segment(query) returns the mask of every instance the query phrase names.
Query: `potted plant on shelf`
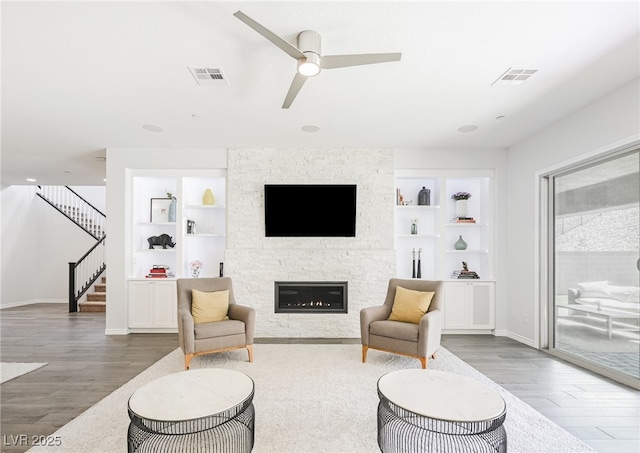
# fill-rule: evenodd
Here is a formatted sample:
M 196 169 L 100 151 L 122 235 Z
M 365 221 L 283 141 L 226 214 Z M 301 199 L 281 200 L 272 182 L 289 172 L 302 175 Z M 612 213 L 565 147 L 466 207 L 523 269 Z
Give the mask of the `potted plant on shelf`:
M 190 263 L 191 273 L 191 274 L 193 278 L 197 278 L 199 277 L 200 269 L 203 265 L 201 261 L 197 260 L 195 260 Z
M 456 192 L 450 197 L 455 200 L 455 206 L 456 204 L 455 210 L 457 218 L 467 218 L 468 212 L 468 204 L 467 200 L 471 197 L 471 194 L 467 192 Z

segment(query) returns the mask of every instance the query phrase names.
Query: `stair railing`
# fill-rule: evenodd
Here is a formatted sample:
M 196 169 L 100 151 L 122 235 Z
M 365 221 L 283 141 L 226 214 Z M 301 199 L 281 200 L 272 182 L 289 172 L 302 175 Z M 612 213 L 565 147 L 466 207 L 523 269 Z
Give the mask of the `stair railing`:
M 106 269 L 105 259 L 106 245 L 106 236 L 104 236 L 76 262 L 69 262 L 69 312 L 77 312 L 77 302 Z
M 68 287 L 69 307 L 69 312 L 78 312 L 78 301 L 104 271 L 106 267 L 105 257 L 106 243 L 106 216 L 81 196 L 67 186 L 37 186 L 36 194 L 79 227 L 98 241 L 78 261 L 69 263 L 69 283 Z
M 97 240 L 105 235 L 106 217 L 103 213 L 74 191 L 67 186 L 38 186 L 36 194 L 64 215 L 74 223 Z

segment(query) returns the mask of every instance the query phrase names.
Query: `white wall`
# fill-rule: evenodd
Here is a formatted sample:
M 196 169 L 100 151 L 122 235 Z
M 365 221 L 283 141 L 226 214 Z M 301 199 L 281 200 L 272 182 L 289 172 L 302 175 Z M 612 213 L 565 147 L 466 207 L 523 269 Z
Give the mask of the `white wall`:
M 507 211 L 509 215 L 507 223 L 507 279 L 508 283 L 507 296 L 508 302 L 507 327 L 512 337 L 537 347 L 539 339 L 539 327 L 537 317 L 540 301 L 536 285 L 538 249 L 535 244 L 539 229 L 537 222 L 538 196 L 536 188 L 537 176 L 540 172 L 620 147 L 632 143 L 640 137 L 640 78 L 629 83 L 509 149 L 508 154 L 508 194 Z
M 6 186 L 2 185 L 1 192 L 2 229 L 1 233 L 2 243 L 1 280 L 2 284 L 0 306 L 4 307 L 18 305 L 37 299 L 38 295 L 37 286 L 34 281 L 39 270 L 38 249 L 38 223 L 37 206 L 34 202 L 36 198 L 33 186 Z

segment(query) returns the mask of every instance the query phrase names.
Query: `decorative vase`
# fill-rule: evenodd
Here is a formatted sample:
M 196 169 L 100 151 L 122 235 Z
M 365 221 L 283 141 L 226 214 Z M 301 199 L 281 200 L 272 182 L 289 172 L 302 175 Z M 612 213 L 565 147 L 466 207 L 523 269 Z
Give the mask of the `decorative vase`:
M 423 205 L 427 206 L 430 205 L 430 189 L 427 189 L 423 186 L 418 195 L 418 205 Z
M 203 206 L 204 205 L 214 205 L 215 201 L 215 198 L 210 188 L 207 188 L 204 193 L 202 199 Z
M 198 278 L 199 276 L 199 269 L 192 269 L 191 272 L 192 277 L 194 278 Z
M 467 244 L 463 239 L 461 235 L 460 234 L 459 238 L 454 245 L 455 249 L 458 250 L 466 250 L 467 246 Z
M 417 224 L 416 223 L 412 223 L 411 226 L 411 233 L 412 235 L 416 235 L 418 232 L 417 228 Z
M 172 197 L 168 213 L 168 221 L 171 222 L 176 222 L 176 205 L 177 201 L 175 197 Z
M 460 218 L 464 218 L 467 217 L 468 213 L 468 200 L 466 199 L 459 199 L 461 200 L 456 200 L 455 203 L 456 217 Z

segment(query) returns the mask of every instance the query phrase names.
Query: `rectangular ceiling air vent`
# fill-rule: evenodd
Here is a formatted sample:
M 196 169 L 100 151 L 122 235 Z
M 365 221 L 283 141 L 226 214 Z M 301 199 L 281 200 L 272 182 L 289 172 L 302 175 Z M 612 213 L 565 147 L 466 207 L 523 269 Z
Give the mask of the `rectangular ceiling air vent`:
M 228 79 L 221 68 L 211 68 L 189 67 L 189 70 L 199 85 L 229 85 Z
M 537 69 L 530 69 L 510 68 L 503 73 L 500 77 L 491 84 L 491 86 L 496 85 L 519 85 L 528 79 L 537 72 Z

